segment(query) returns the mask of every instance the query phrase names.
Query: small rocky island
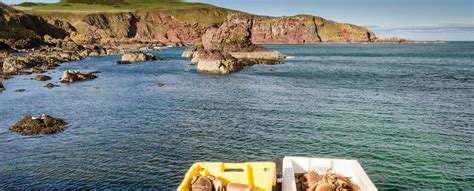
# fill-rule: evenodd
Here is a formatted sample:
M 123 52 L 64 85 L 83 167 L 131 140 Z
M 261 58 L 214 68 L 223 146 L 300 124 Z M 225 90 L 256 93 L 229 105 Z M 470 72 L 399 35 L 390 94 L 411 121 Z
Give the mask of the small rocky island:
M 72 83 L 80 81 L 86 81 L 95 79 L 98 77 L 94 74 L 98 72 L 83 73 L 76 71 L 75 71 L 68 70 L 64 72 L 62 77 L 60 78 L 60 82 L 63 83 Z
M 42 114 L 41 116 L 37 117 L 30 116 L 26 116 L 22 119 L 15 123 L 9 130 L 12 132 L 20 133 L 20 134 L 25 136 L 41 134 L 52 134 L 60 132 L 62 132 L 67 128 L 67 124 L 64 120 L 52 117 L 48 115 Z
M 230 14 L 223 24 L 218 28 L 212 28 L 208 29 L 201 39 L 201 41 L 183 52 L 182 57 L 188 58 L 192 58 L 191 63 L 196 64 L 198 71 L 215 74 L 227 74 L 241 70 L 243 67 L 258 64 L 284 64 L 279 60 L 286 58 L 287 56 L 277 51 L 272 50 L 253 44 L 251 40 L 251 32 L 252 16 L 239 14 Z

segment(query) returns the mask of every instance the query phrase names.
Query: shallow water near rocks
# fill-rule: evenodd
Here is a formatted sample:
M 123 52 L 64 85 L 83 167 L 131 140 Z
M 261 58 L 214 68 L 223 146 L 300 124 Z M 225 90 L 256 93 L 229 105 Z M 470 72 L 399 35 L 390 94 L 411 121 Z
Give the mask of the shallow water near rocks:
M 175 48 L 153 53 L 170 60 L 124 65 L 115 65 L 120 56 L 92 57 L 81 61 L 66 63 L 46 74 L 54 79 L 44 82 L 28 80 L 35 75 L 19 76 L 3 82 L 7 90 L 0 93 L 0 189 L 51 188 L 141 189 L 175 190 L 191 163 L 199 161 L 242 161 L 267 160 L 286 155 L 343 158 L 358 160 L 378 189 L 468 189 L 474 186 L 474 43 L 450 43 L 437 45 L 276 45 L 268 46 L 291 56 L 284 65 L 259 65 L 246 68 L 240 72 L 224 76 L 201 74 L 186 60 L 179 57 L 183 49 Z M 52 135 L 25 137 L 9 132 L 8 128 L 25 115 L 38 115 L 42 112 L 63 119 L 71 125 L 65 132 Z M 50 89 L 42 87 L 48 83 L 57 82 L 64 70 L 101 71 L 96 80 L 67 84 Z M 19 88 L 25 88 L 25 92 L 14 92 Z

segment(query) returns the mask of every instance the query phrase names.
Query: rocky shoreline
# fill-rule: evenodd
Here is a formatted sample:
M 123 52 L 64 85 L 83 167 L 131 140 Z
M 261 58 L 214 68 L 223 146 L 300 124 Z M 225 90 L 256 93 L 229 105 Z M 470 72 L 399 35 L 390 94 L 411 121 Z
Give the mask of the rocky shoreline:
M 0 3 L 0 12 L 3 16 L 0 20 L 0 57 L 0 91 L 5 90 L 2 81 L 16 75 L 38 74 L 31 80 L 44 81 L 52 80 L 50 76 L 42 75 L 46 70 L 54 69 L 62 63 L 80 60 L 93 56 L 98 56 L 122 54 L 121 59 L 116 64 L 129 64 L 137 62 L 144 62 L 163 59 L 142 51 L 161 51 L 167 47 L 184 46 L 188 44 L 194 44 L 182 53 L 182 58 L 190 58 L 191 64 L 195 65 L 198 71 L 211 74 L 228 74 L 240 71 L 245 67 L 261 64 L 284 64 L 283 60 L 288 56 L 276 51 L 265 48 L 256 44 L 311 44 L 336 43 L 340 44 L 359 43 L 363 44 L 412 43 L 416 42 L 403 39 L 378 39 L 373 32 L 365 28 L 353 25 L 337 23 L 318 17 L 306 15 L 299 15 L 291 17 L 272 17 L 260 16 L 239 12 L 228 12 L 220 23 L 213 25 L 183 21 L 173 16 L 168 16 L 162 13 L 146 13 L 142 16 L 135 13 L 130 13 L 87 15 L 78 22 L 72 22 L 66 18 L 60 18 L 52 16 L 46 18 L 36 15 L 30 15 Z M 42 133 L 47 134 L 64 131 L 65 122 L 45 115 L 38 118 L 27 116 L 9 130 L 26 135 Z M 64 72 L 59 82 L 66 84 L 96 79 L 98 72 L 83 73 L 79 71 L 68 71 Z M 167 34 L 161 34 L 162 30 L 152 30 L 150 23 L 157 24 L 162 24 Z M 43 87 L 52 88 L 59 86 L 49 82 Z M 3 23 L 14 23 L 17 28 L 13 28 Z M 50 121 L 54 124 L 52 128 L 47 127 Z M 16 89 L 15 92 L 22 92 L 26 89 Z M 162 87 L 163 83 L 155 86 Z M 14 54 L 21 52 L 25 54 Z

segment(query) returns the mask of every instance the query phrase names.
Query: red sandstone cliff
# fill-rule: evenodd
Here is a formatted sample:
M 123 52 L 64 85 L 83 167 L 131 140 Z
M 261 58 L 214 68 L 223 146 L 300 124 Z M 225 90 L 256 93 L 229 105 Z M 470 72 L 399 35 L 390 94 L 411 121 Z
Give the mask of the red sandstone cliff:
M 46 17 L 52 20 L 58 19 L 72 24 L 73 30 L 69 29 L 76 40 L 88 42 L 94 41 L 99 42 L 130 41 L 147 42 L 180 43 L 196 43 L 208 28 L 214 27 L 210 24 L 183 20 L 162 12 L 142 12 L 136 13 L 128 12 L 130 13 L 100 14 L 91 14 L 84 17 L 60 17 L 52 16 Z M 375 41 L 376 37 L 373 32 L 365 28 L 359 26 L 348 24 L 343 24 L 328 20 L 318 17 L 306 15 L 302 15 L 287 17 L 274 17 L 258 16 L 246 14 L 240 14 L 251 19 L 251 39 L 253 43 L 260 44 L 282 43 L 287 44 L 315 43 L 328 42 L 347 42 L 351 43 L 370 42 Z

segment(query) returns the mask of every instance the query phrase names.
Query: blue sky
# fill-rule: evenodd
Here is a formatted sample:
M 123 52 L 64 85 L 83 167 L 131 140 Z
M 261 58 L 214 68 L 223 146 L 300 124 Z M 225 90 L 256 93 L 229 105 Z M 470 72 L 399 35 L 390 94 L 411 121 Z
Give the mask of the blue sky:
M 261 15 L 280 16 L 285 15 L 308 14 L 319 16 L 339 22 L 356 24 L 370 28 L 380 37 L 398 37 L 416 40 L 474 40 L 474 0 L 188 0 L 188 1 L 209 3 L 219 6 Z M 7 3 L 16 3 L 23 2 L 23 0 L 2 0 Z M 54 2 L 58 0 L 28 0 L 32 2 Z

